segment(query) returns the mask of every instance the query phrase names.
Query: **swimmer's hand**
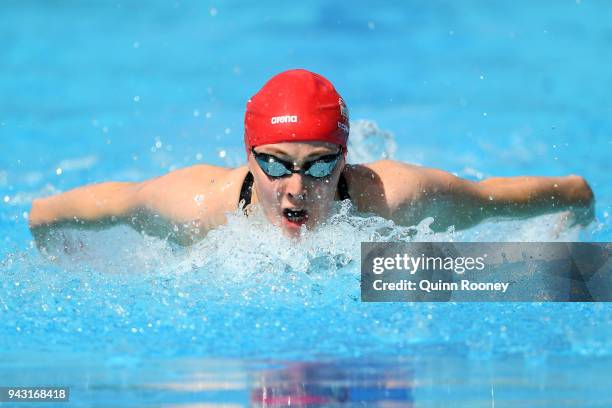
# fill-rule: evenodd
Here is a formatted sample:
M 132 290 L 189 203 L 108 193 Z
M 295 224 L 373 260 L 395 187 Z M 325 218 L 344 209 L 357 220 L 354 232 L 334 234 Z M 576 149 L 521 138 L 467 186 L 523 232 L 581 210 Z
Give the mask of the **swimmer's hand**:
M 567 211 L 567 217 L 569 224 L 569 228 L 576 226 L 581 226 L 585 227 L 592 223 L 595 219 L 594 202 L 590 202 L 592 203 L 586 207 L 578 207 L 572 208 Z
M 77 238 L 76 241 L 66 236 L 65 232 L 61 230 L 56 230 L 48 226 L 39 226 L 37 227 L 32 227 L 31 232 L 37 249 L 50 260 L 54 260 L 55 256 L 50 255 L 58 250 L 66 254 L 71 254 L 82 251 L 87 247 L 82 240 Z
M 585 227 L 592 223 L 595 219 L 594 212 L 594 204 L 593 202 L 588 207 L 576 207 L 562 212 L 553 229 L 553 237 L 558 238 L 564 230 L 566 231 L 575 227 Z

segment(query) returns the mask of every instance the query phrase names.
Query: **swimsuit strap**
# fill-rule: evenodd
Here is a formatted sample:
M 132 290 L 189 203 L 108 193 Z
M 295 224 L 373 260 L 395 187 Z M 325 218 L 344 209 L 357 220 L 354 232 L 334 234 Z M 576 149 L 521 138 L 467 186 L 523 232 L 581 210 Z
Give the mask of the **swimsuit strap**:
M 253 176 L 250 171 L 249 171 L 245 177 L 241 188 L 238 205 L 239 209 L 241 206 L 246 215 L 246 208 L 251 202 L 252 195 L 253 181 L 254 181 Z
M 239 209 L 242 203 L 244 202 L 243 207 L 242 207 L 245 211 L 247 206 L 251 203 L 253 183 L 254 180 L 250 170 L 245 177 L 241 188 L 238 205 Z M 343 173 L 341 173 L 338 184 L 338 189 L 340 200 L 344 200 L 349 199 L 350 201 L 350 196 L 348 192 L 348 186 L 345 178 Z
M 340 198 L 341 201 L 348 199 L 350 200 L 350 196 L 348 192 L 348 186 L 346 180 L 344 176 L 344 173 L 341 173 L 338 184 L 338 191 Z

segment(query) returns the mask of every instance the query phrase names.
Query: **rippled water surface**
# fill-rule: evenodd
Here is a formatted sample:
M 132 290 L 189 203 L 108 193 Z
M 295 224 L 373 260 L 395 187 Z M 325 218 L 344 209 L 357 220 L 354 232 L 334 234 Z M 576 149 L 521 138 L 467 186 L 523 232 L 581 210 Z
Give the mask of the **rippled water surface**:
M 299 5 L 231 2 L 25 2 L 7 3 L 0 12 L 0 96 L 0 311 L 0 385 L 71 385 L 73 406 L 195 406 L 200 403 L 281 406 L 290 396 L 295 404 L 437 406 L 452 400 L 454 406 L 610 406 L 611 308 L 606 304 L 492 304 L 361 303 L 359 296 L 359 249 L 361 241 L 429 240 L 484 241 L 610 241 L 610 154 L 612 127 L 610 102 L 612 26 L 607 2 L 429 2 L 384 6 L 361 3 L 311 2 Z M 200 162 L 232 166 L 243 164 L 242 118 L 245 101 L 275 72 L 300 66 L 322 73 L 334 82 L 352 111 L 351 162 L 365 162 L 384 157 L 445 169 L 473 181 L 491 176 L 581 174 L 595 191 L 597 221 L 584 229 L 564 228 L 559 214 L 512 222 L 492 220 L 467 231 L 431 234 L 427 219 L 410 229 L 358 213 L 340 203 L 328 225 L 305 236 L 299 246 L 286 240 L 258 214 L 247 219 L 236 213 L 225 225 L 191 248 L 180 248 L 122 227 L 99 232 L 64 230 L 50 260 L 40 255 L 32 246 L 26 220 L 32 199 L 103 180 L 140 180 Z

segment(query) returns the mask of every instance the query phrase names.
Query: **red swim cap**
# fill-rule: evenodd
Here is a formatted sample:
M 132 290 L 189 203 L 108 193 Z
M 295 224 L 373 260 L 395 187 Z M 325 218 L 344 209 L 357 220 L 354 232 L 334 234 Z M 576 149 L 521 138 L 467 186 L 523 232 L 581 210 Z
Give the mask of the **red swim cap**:
M 344 146 L 345 150 L 349 133 L 349 117 L 348 110 L 343 100 L 329 81 L 320 75 L 303 69 L 284 71 L 270 79 L 259 92 L 249 99 L 247 103 L 245 118 L 245 144 L 248 156 L 252 147 L 267 144 L 290 142 L 322 141 Z

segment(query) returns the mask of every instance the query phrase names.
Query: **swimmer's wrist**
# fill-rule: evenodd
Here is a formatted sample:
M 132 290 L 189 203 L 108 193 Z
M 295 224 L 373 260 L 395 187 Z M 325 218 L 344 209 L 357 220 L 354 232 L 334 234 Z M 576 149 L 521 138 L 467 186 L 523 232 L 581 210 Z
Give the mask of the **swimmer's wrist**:
M 585 226 L 590 224 L 591 222 L 595 220 L 595 203 L 592 199 L 589 203 L 581 203 L 569 207 L 570 212 L 572 221 L 570 226 L 579 225 Z
M 587 181 L 583 177 L 573 174 L 561 178 L 559 184 L 555 184 L 555 188 L 553 192 L 553 196 L 556 200 L 555 207 L 562 211 L 567 211 L 569 218 L 569 228 L 578 225 L 585 226 L 591 223 L 595 218 L 595 210 L 594 208 L 595 200 L 593 192 Z
M 48 203 L 49 198 L 37 198 L 32 201 L 32 205 L 29 216 L 28 221 L 29 227 L 30 229 L 47 227 L 51 224 L 57 221 L 54 217 L 50 210 Z
M 594 205 L 594 196 L 593 192 L 591 188 L 587 182 L 583 177 L 576 175 L 571 175 L 566 177 L 570 184 L 568 190 L 569 201 L 571 202 L 573 207 L 584 208 L 588 208 Z

